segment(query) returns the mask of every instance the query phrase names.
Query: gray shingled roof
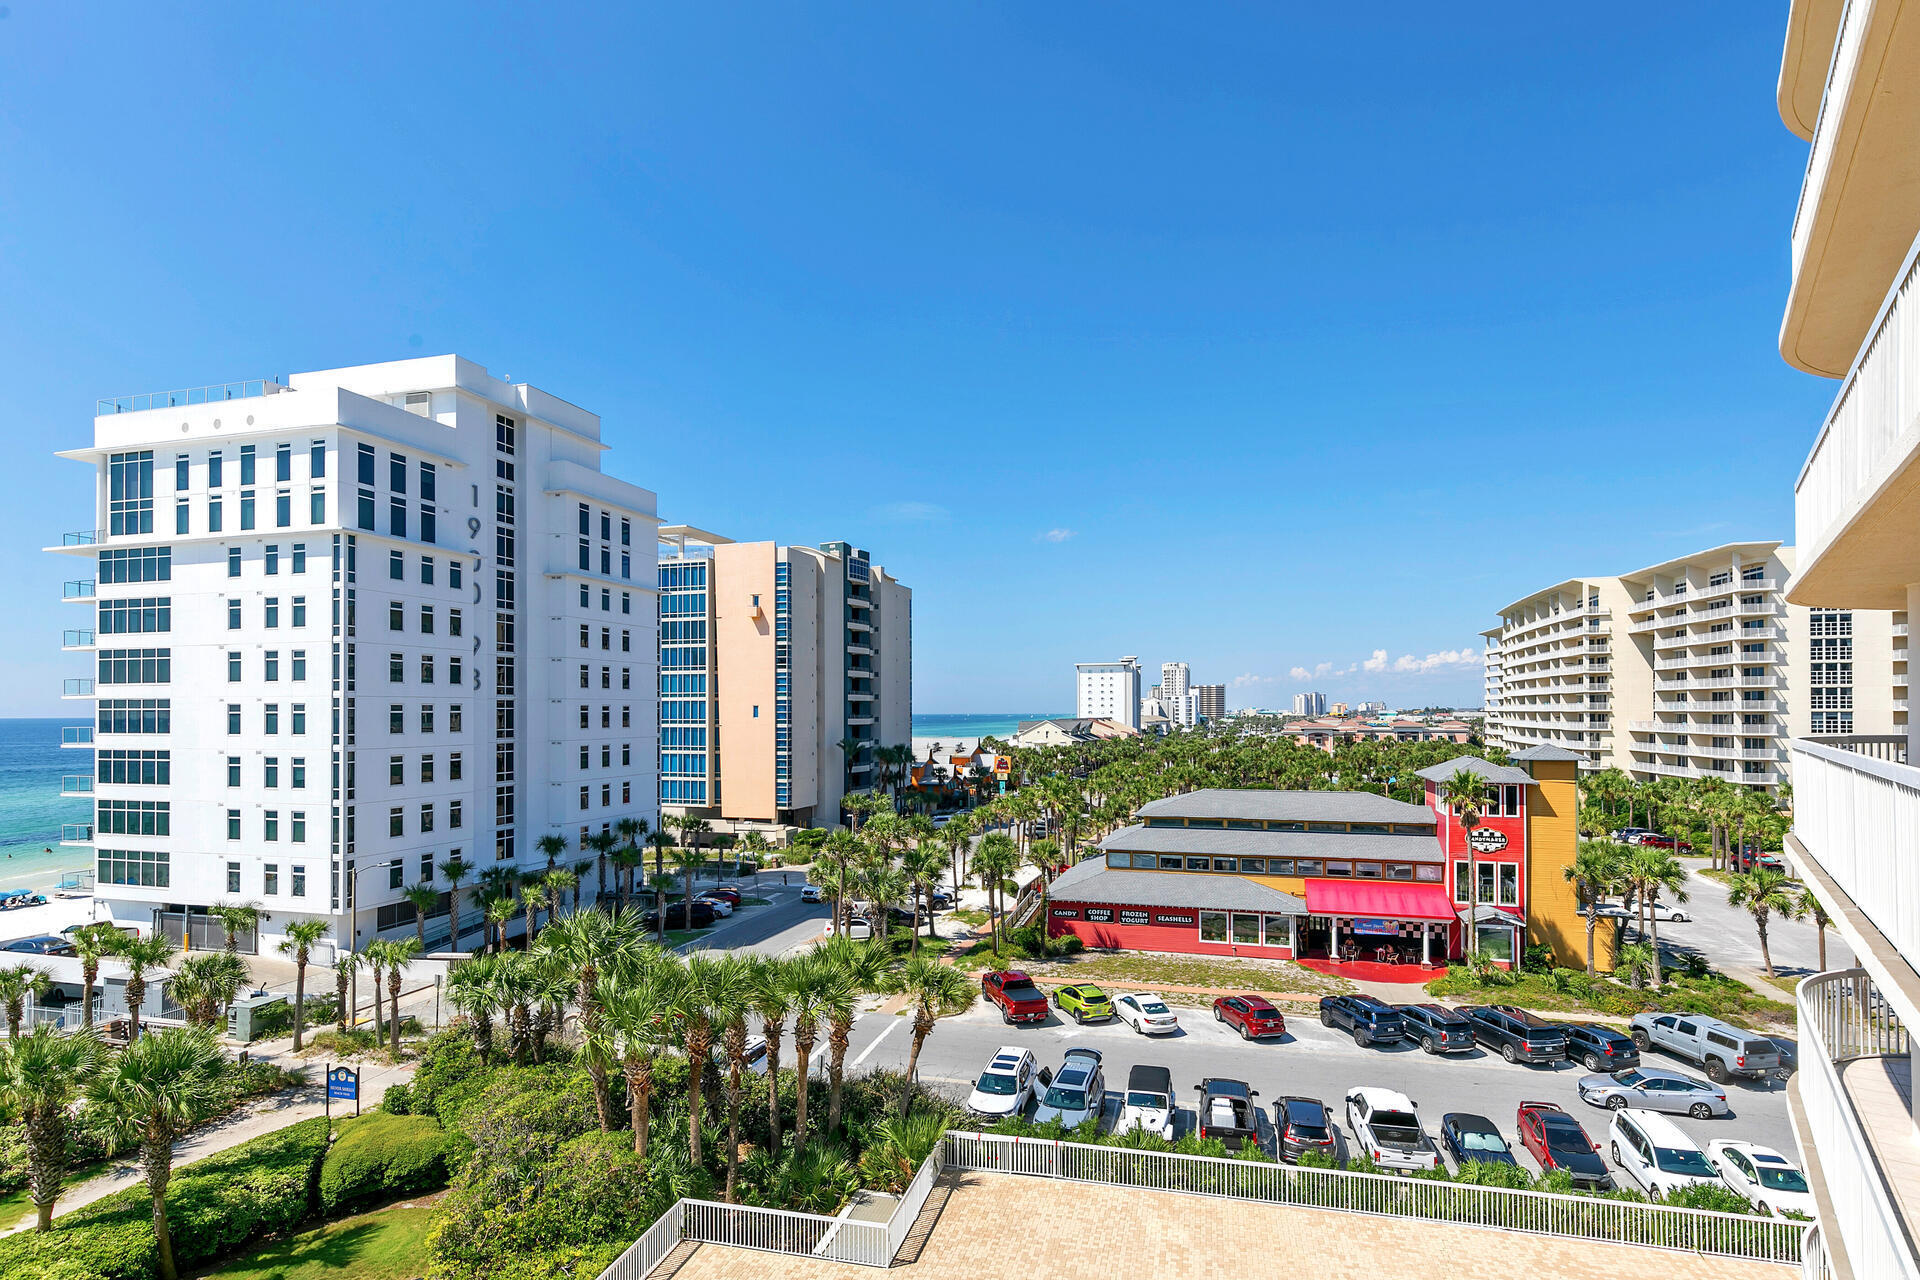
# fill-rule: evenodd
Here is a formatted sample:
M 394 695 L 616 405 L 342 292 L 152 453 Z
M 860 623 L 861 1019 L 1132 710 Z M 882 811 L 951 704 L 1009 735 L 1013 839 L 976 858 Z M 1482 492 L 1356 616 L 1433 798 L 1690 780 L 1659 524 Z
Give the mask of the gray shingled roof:
M 1277 821 L 1390 822 L 1433 824 L 1436 816 L 1423 805 L 1410 804 L 1372 793 L 1325 790 L 1225 789 L 1204 789 L 1151 801 L 1136 812 L 1138 817 L 1229 819 Z
M 1544 761 L 1583 763 L 1584 757 L 1563 747 L 1553 744 L 1540 744 L 1512 754 L 1511 759 L 1522 762 Z
M 1153 906 L 1194 909 L 1229 910 L 1295 915 L 1306 915 L 1305 901 L 1240 875 L 1118 870 L 1108 868 L 1102 855 L 1086 859 L 1061 874 L 1049 889 L 1049 899 L 1058 902 Z
M 1434 863 L 1444 861 L 1443 851 L 1434 835 L 1402 835 L 1224 830 L 1132 825 L 1115 832 L 1100 843 L 1103 849 L 1179 854 L 1325 859 L 1329 858 Z
M 1418 771 L 1417 776 L 1443 785 L 1462 769 L 1471 769 L 1491 784 L 1506 784 L 1529 785 L 1535 782 L 1530 774 L 1520 768 L 1496 765 L 1478 757 L 1460 756 Z

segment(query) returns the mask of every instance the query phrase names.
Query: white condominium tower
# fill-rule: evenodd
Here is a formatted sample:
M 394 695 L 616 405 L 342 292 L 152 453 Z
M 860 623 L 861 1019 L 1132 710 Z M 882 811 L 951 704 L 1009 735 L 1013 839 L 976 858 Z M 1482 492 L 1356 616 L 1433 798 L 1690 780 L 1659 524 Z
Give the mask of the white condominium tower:
M 876 753 L 911 743 L 912 593 L 860 550 L 840 541 L 809 547 L 738 541 L 684 524 L 659 530 L 661 607 L 660 798 L 664 812 L 705 816 L 721 831 L 778 825 L 832 826 L 842 821 L 840 802 L 848 793 L 872 791 L 895 764 Z
M 1292 707 L 1294 715 L 1305 716 L 1324 716 L 1327 710 L 1327 696 L 1322 692 L 1304 692 L 1293 695 Z
M 1159 697 L 1169 720 L 1174 727 L 1192 728 L 1197 722 L 1197 702 L 1190 685 L 1190 666 L 1184 662 L 1169 662 L 1161 664 L 1162 678 Z
M 1855 703 L 1851 734 L 1792 740 L 1793 827 L 1786 844 L 1795 872 L 1821 902 L 1858 966 L 1812 975 L 1797 985 L 1797 1068 L 1788 1085 L 1790 1109 L 1817 1211 L 1800 1274 L 1822 1280 L 1916 1280 L 1920 1275 L 1920 1195 L 1911 1042 L 1920 1021 L 1920 768 L 1915 768 L 1918 727 L 1904 714 L 1890 727 L 1860 714 L 1862 620 L 1895 611 L 1895 707 L 1905 713 L 1907 693 L 1906 622 L 1920 606 L 1920 330 L 1915 280 L 1920 257 L 1920 8 L 1895 0 L 1790 0 L 1777 97 L 1785 125 L 1810 145 L 1788 241 L 1792 274 L 1778 345 L 1788 364 L 1838 381 L 1826 420 L 1808 431 L 1810 451 L 1795 481 L 1796 572 L 1787 589 L 1791 604 L 1837 620 L 1815 637 L 1844 639 L 1838 620 L 1852 620 Z M 1816 661 L 1843 661 L 1845 652 L 1829 648 Z
M 251 902 L 265 913 L 254 947 L 269 945 L 294 919 L 327 917 L 338 943 L 415 930 L 413 887 L 440 893 L 427 909 L 429 946 L 449 943 L 447 863 L 463 868 L 465 891 L 492 869 L 544 870 L 539 836 L 563 835 L 575 860 L 584 839 L 628 817 L 657 821 L 655 494 L 602 473 L 599 417 L 527 384 L 510 384 L 453 355 L 101 402 L 91 445 L 61 454 L 96 468 L 96 526 L 53 549 L 87 562 L 65 595 L 92 611 L 92 627 L 67 633 L 67 647 L 91 654 L 95 676 L 68 681 L 67 696 L 94 704 L 94 723 L 66 736 L 96 754 L 93 776 L 70 783 L 95 795 L 95 822 L 68 835 L 96 847 L 98 904 L 115 919 L 210 942 L 209 905 Z
M 1082 719 L 1107 719 L 1136 729 L 1140 728 L 1140 710 L 1141 670 L 1136 656 L 1128 655 L 1115 662 L 1076 663 L 1076 717 Z
M 1487 633 L 1488 741 L 1511 750 L 1550 744 L 1576 752 L 1586 769 L 1620 768 L 1643 782 L 1660 777 L 1713 778 L 1770 789 L 1788 780 L 1788 739 L 1795 735 L 1841 736 L 1890 732 L 1905 721 L 1904 614 L 1804 608 L 1787 602 L 1796 549 L 1771 541 L 1727 544 L 1616 577 L 1576 578 L 1533 593 L 1503 608 L 1501 626 Z

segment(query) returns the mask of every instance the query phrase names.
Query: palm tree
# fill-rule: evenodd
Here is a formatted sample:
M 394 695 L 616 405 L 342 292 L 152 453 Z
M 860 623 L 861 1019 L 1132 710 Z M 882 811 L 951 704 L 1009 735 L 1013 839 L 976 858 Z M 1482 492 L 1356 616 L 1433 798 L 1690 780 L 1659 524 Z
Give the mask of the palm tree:
M 1683 887 L 1686 882 L 1686 871 L 1677 859 L 1666 850 L 1641 846 L 1635 848 L 1628 862 L 1636 883 L 1640 886 L 1649 923 L 1647 938 L 1653 953 L 1651 968 L 1655 988 L 1664 986 L 1664 974 L 1659 949 L 1657 913 L 1654 908 L 1663 890 L 1669 892 L 1675 901 L 1686 901 L 1688 896 Z
M 1574 884 L 1580 900 L 1586 908 L 1586 970 L 1590 977 L 1595 975 L 1595 932 L 1600 919 L 1600 908 L 1617 883 L 1619 872 L 1619 859 L 1611 847 L 1594 841 L 1582 841 L 1579 846 L 1574 861 L 1563 869 L 1563 878 Z
M 928 906 L 927 934 L 930 938 L 935 936 L 931 907 L 932 895 L 946 862 L 944 850 L 936 840 L 925 839 L 902 854 L 900 868 L 911 889 L 913 900 L 914 925 L 911 931 L 911 953 L 917 955 L 919 935 L 918 923 L 921 904 L 925 902 Z
M 935 959 L 916 957 L 910 959 L 897 980 L 898 989 L 907 995 L 912 1016 L 912 1042 L 905 1075 L 910 1083 L 915 1079 L 920 1052 L 938 1017 L 964 1008 L 970 1002 L 973 986 L 958 970 Z M 901 1109 L 904 1117 L 911 1102 L 912 1090 L 902 1090 Z
M 4 1001 L 10 1039 L 18 1039 L 27 999 L 44 997 L 50 989 L 51 982 L 48 974 L 29 963 L 0 968 L 0 1001 Z
M 457 857 L 438 863 L 438 870 L 448 883 L 451 937 L 450 950 L 459 950 L 463 934 L 460 924 L 460 904 L 461 890 L 460 883 L 469 873 L 469 866 Z
M 829 1084 L 828 1133 L 840 1128 L 845 1057 L 850 1043 L 856 1001 L 863 995 L 885 990 L 889 984 L 890 953 L 879 939 L 859 943 L 839 934 L 815 952 L 836 979 L 822 988 L 821 1009 L 827 1020 L 829 1032 Z
M 190 1022 L 214 1031 L 222 1009 L 232 1001 L 250 978 L 238 954 L 222 951 L 189 954 L 178 962 L 169 985 L 169 992 L 173 1000 L 183 1008 Z
M 741 835 L 735 846 L 737 872 L 745 855 L 751 855 L 752 859 L 757 865 L 764 862 L 765 856 L 772 849 L 763 833 L 756 829 L 750 829 Z
M 1827 968 L 1825 933 L 1832 921 L 1823 903 L 1810 887 L 1802 887 L 1796 898 L 1796 906 L 1798 913 L 1810 919 L 1816 925 L 1818 952 L 1818 969 L 1824 973 Z
M 98 979 L 101 961 L 116 953 L 119 942 L 124 936 L 120 930 L 108 923 L 93 923 L 81 927 L 70 934 L 70 941 L 82 966 L 83 988 L 83 1026 L 90 1029 L 94 1024 L 94 989 Z
M 147 938 L 130 937 L 119 943 L 115 956 L 128 970 L 125 994 L 129 1014 L 131 1040 L 138 1041 L 141 1028 L 141 1007 L 144 1001 L 149 970 L 163 968 L 175 954 L 176 947 L 163 933 Z
M 811 1053 L 817 1040 L 823 1001 L 837 979 L 816 952 L 788 962 L 785 974 L 795 1030 L 797 1100 L 794 1133 L 795 1151 L 806 1145 Z
M 603 1014 L 599 991 L 602 973 L 632 951 L 638 941 L 638 923 L 630 908 L 615 915 L 600 910 L 576 911 L 551 920 L 539 940 L 539 952 L 557 959 L 574 978 L 581 1027 L 588 1046 L 587 1065 L 594 1091 L 597 1116 L 603 1132 L 612 1130 L 612 1098 L 607 1076 L 607 1062 L 597 1050 L 602 1043 L 600 1032 Z
M 403 971 L 421 952 L 416 939 L 380 940 L 369 944 L 367 951 L 370 963 L 385 971 L 388 993 L 389 1015 L 390 1052 L 394 1060 L 398 1060 L 400 1053 L 401 1020 L 399 1010 L 399 1001 L 403 979 Z M 376 983 L 375 992 L 376 1006 L 381 996 Z
M 577 909 L 580 876 L 569 868 L 557 868 L 548 872 L 542 883 L 543 892 L 548 896 L 548 913 L 549 923 L 564 906 L 568 892 L 574 895 Z
M 666 828 L 671 824 L 677 823 L 678 819 L 662 818 L 662 829 L 653 832 L 644 837 L 644 841 L 654 852 L 654 871 L 656 875 L 664 872 L 664 859 L 667 850 L 674 847 L 675 842 Z
M 483 956 L 455 967 L 447 977 L 447 996 L 451 1005 L 469 1020 L 476 1052 L 482 1062 L 489 1062 L 493 1055 L 493 1018 L 502 1008 L 495 975 L 500 962 L 498 957 Z
M 654 895 L 656 922 L 656 943 L 663 948 L 666 944 L 666 894 L 673 889 L 675 881 L 671 873 L 659 872 L 648 876 L 648 884 Z
M 1001 919 L 999 907 L 1002 882 L 1018 870 L 1019 851 L 1012 837 L 1003 832 L 994 831 L 982 836 L 973 854 L 972 870 L 988 894 L 994 954 L 998 957 L 1001 935 Z
M 494 950 L 496 954 L 504 953 L 506 946 L 506 925 L 518 911 L 518 905 L 512 896 L 503 896 L 490 899 L 486 902 L 484 912 L 487 925 L 493 930 L 495 943 Z
M 63 1188 L 68 1157 L 67 1138 L 70 1109 L 99 1072 L 105 1060 L 103 1048 L 90 1026 L 75 1034 L 62 1034 L 51 1025 L 42 1023 L 24 1037 L 16 1037 L 0 1054 L 0 1118 L 24 1127 L 31 1196 L 36 1209 L 36 1231 L 49 1231 L 54 1207 Z
M 255 904 L 216 904 L 208 909 L 208 914 L 219 920 L 225 931 L 224 949 L 230 953 L 237 953 L 239 932 L 256 930 L 261 916 L 261 909 Z
M 550 833 L 540 836 L 535 842 L 535 848 L 547 858 L 547 870 L 551 871 L 559 857 L 565 853 L 568 847 L 566 836 Z
M 675 869 L 684 875 L 684 904 L 686 927 L 692 929 L 692 903 L 694 895 L 693 885 L 696 871 L 702 865 L 702 857 L 698 848 L 686 847 L 675 847 L 669 855 L 669 859 Z
M 287 925 L 283 939 L 276 947 L 281 953 L 292 955 L 296 968 L 296 992 L 293 1010 L 293 1052 L 300 1053 L 303 1039 L 306 971 L 310 960 L 310 948 L 327 934 L 331 926 L 323 917 L 292 921 Z
M 770 1134 L 769 1149 L 777 1151 L 781 1144 L 781 1123 L 779 1081 L 781 1051 L 786 1019 L 791 1011 L 792 999 L 788 975 L 789 962 L 773 957 L 758 957 L 755 962 L 752 973 L 753 990 L 752 1007 L 761 1020 L 761 1029 L 767 1047 L 768 1109 Z
M 542 881 L 529 881 L 521 886 L 521 904 L 524 910 L 526 925 L 525 939 L 526 947 L 530 951 L 536 939 L 538 913 L 550 906 L 550 899 Z
M 348 1031 L 357 1011 L 351 1007 L 350 985 L 358 969 L 364 965 L 364 958 L 356 952 L 340 952 L 336 946 L 334 962 L 337 1006 L 337 1029 L 343 1035 Z
M 684 972 L 677 963 L 657 963 L 609 984 L 605 999 L 607 1028 L 615 1039 L 626 1083 L 635 1155 L 644 1160 L 647 1153 L 653 1085 L 653 1060 L 664 1029 L 681 1017 Z
M 164 1198 L 172 1167 L 175 1142 L 197 1121 L 209 1103 L 225 1060 L 210 1033 L 200 1028 L 169 1028 L 135 1040 L 87 1084 L 86 1093 L 92 1112 L 118 1144 L 137 1144 L 150 1198 L 159 1280 L 178 1280 Z
M 421 952 L 426 952 L 425 926 L 429 914 L 439 903 L 439 894 L 427 884 L 416 884 L 405 889 L 402 896 L 415 909 L 416 941 Z
M 696 954 L 686 962 L 684 986 L 681 993 L 681 1025 L 688 1065 L 689 1158 L 696 1167 L 700 1164 L 705 1075 L 712 1047 L 715 1015 L 723 982 L 721 972 L 722 960 Z
M 1793 893 L 1793 881 L 1782 873 L 1763 866 L 1756 866 L 1752 871 L 1732 874 L 1729 879 L 1728 904 L 1747 910 L 1755 922 L 1766 974 L 1770 978 L 1776 976 L 1769 950 L 1768 923 L 1771 916 L 1776 915 L 1789 920 L 1797 918 L 1799 906 Z
M 1040 919 L 1044 925 L 1046 918 L 1047 893 L 1052 879 L 1065 864 L 1065 855 L 1058 841 L 1051 838 L 1044 838 L 1031 843 L 1029 850 L 1029 861 L 1041 874 Z
M 730 954 L 717 961 L 705 991 L 713 1022 L 720 1032 L 720 1042 L 727 1061 L 727 1069 L 723 1087 L 727 1113 L 726 1174 L 724 1199 L 729 1203 L 737 1202 L 737 1180 L 740 1142 L 739 1125 L 746 1060 L 749 1015 L 753 1012 L 755 992 L 754 967 L 744 956 Z
M 1483 776 L 1468 768 L 1461 768 L 1448 778 L 1441 791 L 1442 804 L 1454 813 L 1463 830 L 1466 847 L 1467 876 L 1469 889 L 1468 944 L 1470 953 L 1477 955 L 1479 951 L 1478 880 L 1473 836 L 1487 805 L 1488 784 Z
M 610 855 L 619 843 L 622 836 L 617 836 L 612 832 L 603 831 L 592 834 L 585 843 L 594 853 L 594 864 L 597 869 L 596 902 L 607 895 L 607 870 Z M 629 818 L 620 820 L 618 825 L 622 826 L 635 820 Z
M 587 875 L 594 870 L 595 863 L 594 859 L 581 859 L 574 862 L 566 871 L 571 877 L 570 883 L 573 895 L 573 906 L 576 911 L 581 907 Z M 603 835 L 608 833 L 596 833 Z

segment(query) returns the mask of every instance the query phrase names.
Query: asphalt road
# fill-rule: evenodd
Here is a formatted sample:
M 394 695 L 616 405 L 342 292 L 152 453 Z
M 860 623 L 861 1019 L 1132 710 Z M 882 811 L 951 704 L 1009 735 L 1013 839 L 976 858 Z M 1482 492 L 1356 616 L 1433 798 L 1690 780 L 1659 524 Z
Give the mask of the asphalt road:
M 1672 949 L 1696 950 L 1715 966 L 1736 965 L 1757 973 L 1764 972 L 1755 922 L 1747 911 L 1727 905 L 1727 887 L 1689 867 L 1688 901 L 1678 905 L 1693 918 L 1688 922 L 1664 922 L 1658 927 L 1664 951 Z M 1808 920 L 1785 920 L 1775 917 L 1769 920 L 1769 942 L 1776 974 L 1802 978 L 1818 971 L 1817 931 Z M 1827 968 L 1841 969 L 1852 965 L 1852 956 L 1843 938 L 1832 928 L 1827 929 Z
M 1347 1090 L 1361 1086 L 1386 1087 L 1405 1093 L 1415 1102 L 1430 1136 L 1436 1136 L 1443 1114 L 1454 1111 L 1478 1113 L 1495 1122 L 1530 1172 L 1538 1168 L 1517 1142 L 1516 1108 L 1524 1100 L 1551 1101 L 1569 1110 L 1603 1149 L 1607 1146 L 1608 1113 L 1580 1102 L 1575 1085 L 1585 1071 L 1576 1065 L 1540 1066 L 1512 1065 L 1482 1050 L 1451 1058 L 1432 1057 L 1413 1046 L 1358 1049 L 1349 1036 L 1320 1026 L 1316 1014 L 1287 1014 L 1288 1032 L 1282 1040 L 1250 1044 L 1213 1019 L 1209 1009 L 1179 1005 L 1180 1033 L 1149 1040 L 1117 1021 L 1081 1028 L 1052 1014 L 1045 1025 L 1006 1026 L 992 1006 L 978 1003 L 964 1014 L 940 1021 L 923 1048 L 919 1069 L 925 1083 L 963 1102 L 976 1076 L 1001 1045 L 1032 1048 L 1042 1065 L 1057 1069 L 1068 1046 L 1085 1045 L 1101 1050 L 1109 1092 L 1124 1087 L 1128 1067 L 1143 1063 L 1169 1067 L 1182 1109 L 1180 1132 L 1190 1127 L 1199 1081 L 1207 1075 L 1242 1079 L 1258 1091 L 1263 1110 L 1278 1096 L 1301 1095 L 1322 1099 L 1340 1119 Z M 1772 1146 L 1792 1156 L 1795 1150 L 1783 1082 L 1729 1083 L 1731 1115 L 1705 1122 L 1678 1115 L 1674 1121 L 1703 1146 L 1714 1138 L 1737 1138 Z M 873 1013 L 858 1020 L 849 1054 L 849 1066 L 903 1068 L 911 1041 L 905 1017 Z M 1648 1065 L 1698 1072 L 1657 1052 L 1648 1056 Z M 1262 1137 L 1271 1150 L 1271 1111 L 1265 1111 Z M 1113 1121 L 1116 1105 L 1110 1102 L 1106 1123 Z

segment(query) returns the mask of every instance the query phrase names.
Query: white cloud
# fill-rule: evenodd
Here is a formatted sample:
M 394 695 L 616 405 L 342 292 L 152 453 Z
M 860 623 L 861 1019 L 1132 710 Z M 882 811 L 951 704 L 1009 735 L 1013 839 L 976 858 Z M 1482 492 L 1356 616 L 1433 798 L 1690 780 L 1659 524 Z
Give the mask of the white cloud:
M 1230 680 L 1230 687 L 1237 688 L 1243 688 L 1276 683 L 1276 677 L 1258 675 L 1251 673 L 1244 673 Z
M 874 515 L 881 520 L 901 522 L 941 522 L 949 519 L 951 514 L 947 508 L 933 503 L 909 500 L 890 503 L 875 509 Z
M 1291 679 L 1298 680 L 1305 680 L 1311 678 L 1312 673 L 1304 667 L 1298 666 L 1290 668 L 1288 675 Z M 1250 681 L 1251 677 L 1243 677 L 1240 679 Z
M 1053 528 L 1040 534 L 1036 540 L 1058 543 L 1064 542 L 1076 536 L 1075 531 L 1064 528 Z

